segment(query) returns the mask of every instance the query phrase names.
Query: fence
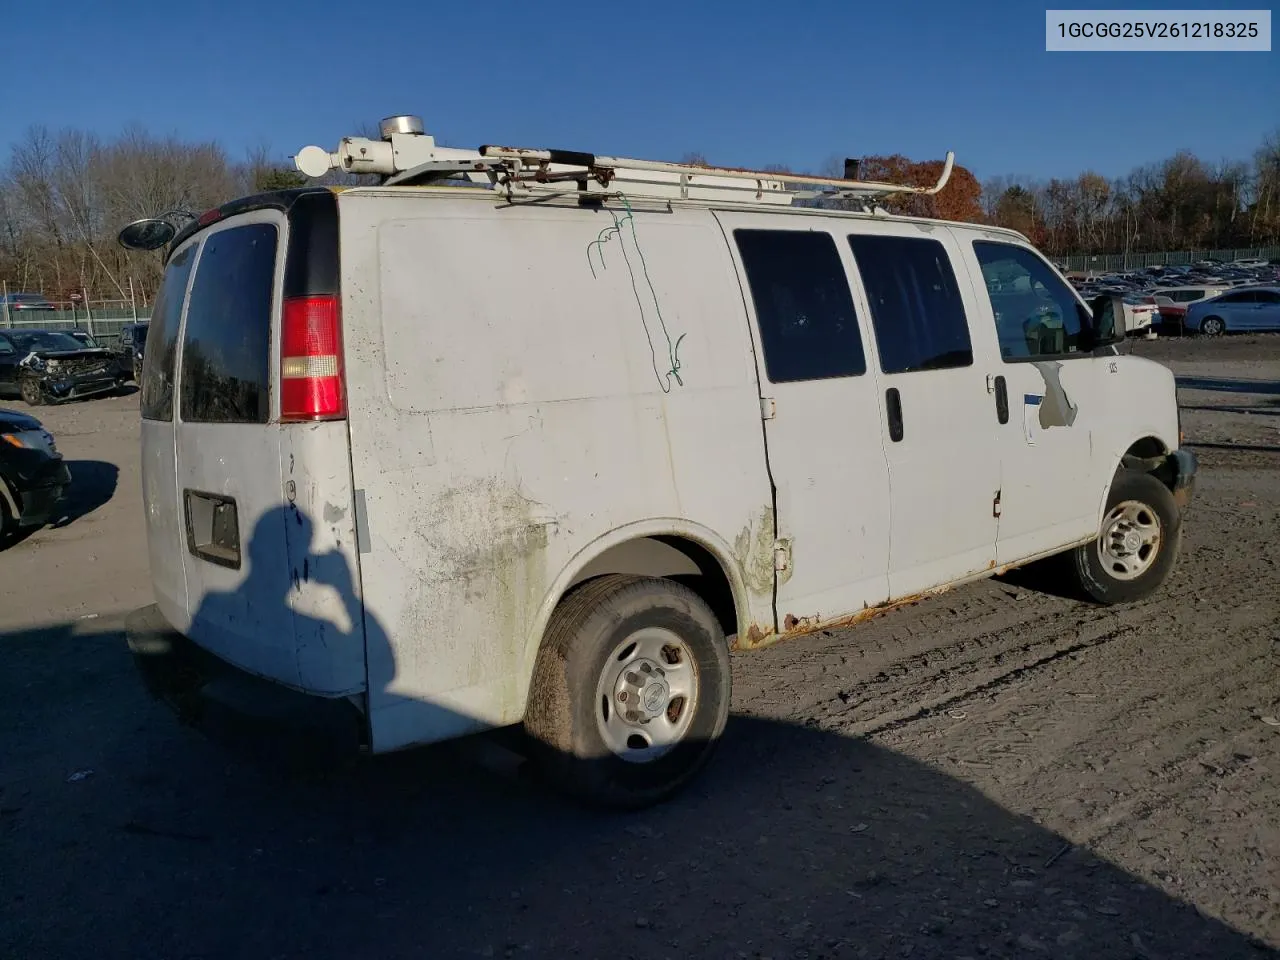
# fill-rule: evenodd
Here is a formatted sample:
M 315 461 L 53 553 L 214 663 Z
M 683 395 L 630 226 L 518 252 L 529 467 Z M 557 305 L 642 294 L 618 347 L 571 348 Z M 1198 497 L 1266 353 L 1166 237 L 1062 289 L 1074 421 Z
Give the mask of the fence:
M 1200 260 L 1214 259 L 1226 262 L 1247 258 L 1280 259 L 1280 246 L 1208 250 L 1193 250 L 1177 252 L 1094 255 L 1074 255 L 1052 258 L 1057 262 L 1065 264 L 1069 271 L 1081 271 L 1091 273 L 1104 273 L 1154 266 L 1190 264 Z
M 55 309 L 13 309 L 9 300 L 7 283 L 0 286 L 0 329 L 50 329 L 57 330 L 78 329 L 86 331 L 103 346 L 112 346 L 118 341 L 122 327 L 129 323 L 148 321 L 150 316 L 150 308 L 133 300 L 91 300 L 83 296 L 76 300 L 60 301 L 49 300 Z
M 9 329 L 17 330 L 32 329 L 64 330 L 77 329 L 87 331 L 101 346 L 112 347 L 119 341 L 122 328 L 127 324 L 134 322 L 132 316 L 99 318 L 95 312 L 91 321 L 81 310 L 78 317 L 71 315 L 71 311 L 38 311 L 38 319 L 31 319 L 28 313 L 20 319 L 13 319 L 7 323 L 0 319 L 0 330 Z M 149 321 L 149 316 L 139 315 L 136 321 L 143 322 Z

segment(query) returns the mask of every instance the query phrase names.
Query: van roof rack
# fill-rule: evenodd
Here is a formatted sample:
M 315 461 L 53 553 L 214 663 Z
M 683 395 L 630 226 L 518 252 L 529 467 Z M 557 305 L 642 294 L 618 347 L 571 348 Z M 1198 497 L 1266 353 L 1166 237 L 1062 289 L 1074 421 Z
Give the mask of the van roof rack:
M 488 145 L 474 151 L 440 147 L 424 130 L 420 117 L 396 116 L 381 121 L 381 140 L 345 137 L 335 153 L 316 146 L 305 147 L 294 157 L 298 170 L 310 177 L 320 177 L 334 169 L 381 176 L 383 186 L 423 184 L 441 180 L 466 180 L 504 190 L 512 200 L 518 195 L 565 193 L 673 200 L 790 205 L 799 200 L 840 199 L 870 205 L 889 195 L 937 195 L 947 184 L 954 166 L 954 153 L 949 151 L 937 183 L 927 187 L 883 182 L 605 156 L 575 151 Z M 858 161 L 846 162 L 846 172 L 857 172 Z

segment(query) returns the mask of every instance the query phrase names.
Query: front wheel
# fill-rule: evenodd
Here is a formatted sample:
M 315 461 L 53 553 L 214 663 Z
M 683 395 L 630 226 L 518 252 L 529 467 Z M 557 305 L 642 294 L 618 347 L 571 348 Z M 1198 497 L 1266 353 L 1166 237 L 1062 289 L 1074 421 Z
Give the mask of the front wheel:
M 590 804 L 615 808 L 639 808 L 665 800 L 687 783 L 710 758 L 727 724 L 731 685 L 729 658 L 723 631 L 710 608 L 696 593 L 681 584 L 663 579 L 610 575 L 588 581 L 569 594 L 554 612 L 536 664 L 524 726 L 539 770 L 550 784 Z
M 41 406 L 44 402 L 44 398 L 43 391 L 39 383 L 34 379 L 27 377 L 22 380 L 20 386 L 20 391 L 23 401 L 30 406 Z
M 1122 469 L 1112 484 L 1098 537 L 1095 541 L 1077 548 L 1070 553 L 1071 567 L 1080 588 L 1095 601 L 1108 605 L 1133 602 L 1149 596 L 1163 584 L 1172 571 L 1180 543 L 1181 518 L 1171 492 L 1160 480 L 1150 474 Z
M 1201 324 L 1200 331 L 1203 336 L 1214 337 L 1222 335 L 1225 331 L 1225 325 L 1222 319 L 1215 316 L 1211 316 L 1204 319 Z

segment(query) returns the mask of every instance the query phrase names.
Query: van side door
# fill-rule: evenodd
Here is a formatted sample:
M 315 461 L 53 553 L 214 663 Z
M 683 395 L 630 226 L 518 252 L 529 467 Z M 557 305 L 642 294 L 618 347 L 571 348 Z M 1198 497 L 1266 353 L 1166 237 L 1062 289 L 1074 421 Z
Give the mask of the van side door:
M 792 550 L 788 568 L 776 574 L 776 612 L 781 630 L 814 620 L 829 620 L 889 599 L 887 571 L 889 544 L 888 475 L 879 427 L 881 413 L 875 376 L 868 371 L 865 328 L 853 304 L 842 237 L 813 218 L 722 212 L 717 213 L 740 272 L 755 345 L 769 468 L 774 486 L 777 535 Z
M 1106 361 L 1083 349 L 1081 335 L 1091 323 L 1091 313 L 1077 295 L 1034 249 L 1011 240 L 966 237 L 962 242 L 980 305 L 979 318 L 997 336 L 1000 356 L 988 372 L 1001 379 L 1009 421 L 999 425 L 999 455 L 1003 465 L 1002 504 L 996 559 L 1002 566 L 1064 547 L 1096 533 L 1101 492 L 1109 478 L 1094 460 L 1092 437 L 1106 413 L 1100 402 L 1099 364 Z
M 846 229 L 846 247 L 851 249 L 874 333 L 877 366 L 876 377 L 883 414 L 879 425 L 889 469 L 891 524 L 888 584 L 895 599 L 985 573 L 994 565 L 1000 498 L 1000 463 L 996 449 L 997 416 L 987 385 L 989 339 L 969 327 L 975 308 L 971 286 L 959 283 L 955 239 L 944 229 L 910 222 L 855 222 Z

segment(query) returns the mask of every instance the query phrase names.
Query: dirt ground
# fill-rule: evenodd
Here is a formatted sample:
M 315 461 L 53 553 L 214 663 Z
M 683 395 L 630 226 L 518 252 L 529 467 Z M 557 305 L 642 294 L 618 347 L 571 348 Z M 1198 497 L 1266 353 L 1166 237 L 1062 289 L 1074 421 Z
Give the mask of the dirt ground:
M 584 813 L 531 786 L 476 742 L 368 761 L 327 775 L 290 773 L 185 730 L 141 692 L 119 633 L 124 612 L 150 601 L 138 477 L 136 397 L 115 398 L 41 412 L 83 483 L 59 528 L 39 531 L 0 557 L 0 957 L 294 958 L 303 957 L 913 958 L 1012 957 L 1216 958 L 1280 956 L 1280 599 L 1280 338 L 1138 342 L 1132 349 L 1170 365 L 1179 377 L 1184 428 L 1203 470 L 1174 577 L 1154 599 L 1125 609 L 1100 609 L 1055 593 L 1052 578 L 1024 573 L 959 589 L 854 628 L 735 657 L 735 715 L 716 761 L 685 795 L 660 808 L 625 817 Z

